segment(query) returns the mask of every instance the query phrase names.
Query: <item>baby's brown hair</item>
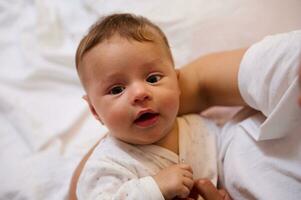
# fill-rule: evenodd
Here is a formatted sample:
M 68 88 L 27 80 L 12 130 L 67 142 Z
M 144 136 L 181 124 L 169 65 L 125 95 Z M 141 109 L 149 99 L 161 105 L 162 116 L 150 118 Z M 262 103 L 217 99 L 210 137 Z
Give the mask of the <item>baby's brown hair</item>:
M 116 34 L 120 34 L 118 35 L 129 40 L 134 40 L 140 42 L 155 42 L 156 37 L 152 30 L 154 30 L 161 38 L 163 42 L 166 47 L 167 52 L 173 64 L 173 60 L 168 41 L 165 35 L 159 27 L 147 19 L 141 16 L 137 16 L 132 14 L 126 13 L 120 14 L 114 14 L 106 16 L 102 18 L 92 25 L 87 35 L 83 37 L 77 49 L 76 56 L 76 67 L 78 71 L 80 62 L 85 54 L 87 52 L 98 44 Z

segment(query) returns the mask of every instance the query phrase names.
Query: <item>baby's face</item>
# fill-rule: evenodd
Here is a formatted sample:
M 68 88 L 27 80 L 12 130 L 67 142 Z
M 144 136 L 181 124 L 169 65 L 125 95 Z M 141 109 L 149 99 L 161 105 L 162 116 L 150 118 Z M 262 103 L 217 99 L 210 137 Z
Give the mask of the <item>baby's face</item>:
M 179 90 L 176 71 L 164 46 L 153 42 L 143 42 L 131 41 L 115 36 L 99 44 L 85 54 L 83 58 L 83 75 L 86 82 L 86 88 L 90 106 L 94 111 L 95 116 L 105 124 L 110 131 L 112 135 L 126 142 L 134 144 L 151 144 L 163 139 L 166 134 L 170 132 L 174 125 L 179 106 Z

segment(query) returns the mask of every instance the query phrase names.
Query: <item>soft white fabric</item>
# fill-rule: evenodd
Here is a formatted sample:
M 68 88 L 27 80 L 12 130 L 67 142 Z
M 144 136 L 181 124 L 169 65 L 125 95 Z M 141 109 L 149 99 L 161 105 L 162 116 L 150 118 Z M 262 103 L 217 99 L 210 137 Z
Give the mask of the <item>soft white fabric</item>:
M 276 35 L 268 37 L 251 47 L 245 55 L 241 64 L 239 72 L 239 87 L 244 100 L 254 108 L 263 111 L 261 112 L 255 111 L 250 108 L 246 108 L 236 115 L 234 119 L 226 125 L 222 131 L 220 140 L 221 148 L 219 155 L 222 162 L 222 170 L 221 179 L 223 184 L 234 199 L 264 199 L 280 200 L 284 199 L 297 200 L 301 199 L 301 172 L 300 168 L 301 164 L 301 109 L 297 105 L 297 98 L 298 94 L 297 85 L 297 70 L 301 63 L 301 30 L 289 33 Z
M 59 26 L 59 19 L 55 8 L 55 4 L 44 5 L 40 0 L 34 6 L 24 1 L 4 2 L 0 3 L 1 10 L 5 11 L 1 16 L 0 43 L 2 50 L 0 54 L 1 63 L 0 72 L 0 105 L 1 113 L 15 128 L 17 132 L 24 141 L 28 149 L 34 152 L 38 151 L 44 145 L 58 135 L 69 129 L 75 121 L 79 119 L 82 113 L 86 110 L 86 106 L 80 97 L 83 93 L 74 68 L 74 63 L 75 43 L 63 38 L 62 30 Z
M 109 135 L 100 142 L 88 160 L 79 179 L 77 190 L 77 196 L 79 200 L 98 199 L 104 200 L 107 199 L 128 199 L 132 200 L 136 199 L 155 200 L 164 199 L 158 186 L 151 176 L 157 173 L 162 169 L 168 166 L 182 162 L 190 164 L 194 172 L 194 178 L 210 178 L 216 185 L 217 175 L 217 165 L 216 142 L 217 127 L 211 122 L 197 115 L 188 115 L 178 118 L 179 136 L 179 156 L 170 150 L 154 145 L 131 145 L 116 139 Z
M 239 88 L 242 96 L 249 106 L 257 110 L 259 110 L 267 117 L 256 132 L 248 130 L 249 129 L 248 122 L 243 122 L 242 126 L 247 129 L 256 140 L 279 138 L 284 136 L 290 133 L 300 125 L 301 111 L 297 102 L 299 91 L 297 72 L 301 63 L 301 30 L 294 32 L 267 37 L 263 41 L 252 46 L 246 53 L 242 61 L 239 73 Z
M 212 183 L 216 185 L 217 181 L 217 154 L 215 134 L 216 134 L 220 131 L 214 123 L 203 117 L 196 115 L 186 115 L 182 117 L 178 117 L 179 137 L 179 161 L 181 162 L 188 163 L 192 167 L 194 179 L 202 178 L 206 178 L 210 179 Z
M 79 40 L 83 33 L 96 17 L 85 10 L 81 2 L 77 0 L 71 1 L 48 1 L 38 0 L 34 1 L 22 0 L 8 1 L 0 1 L 0 85 L 0 161 L 1 165 L 0 178 L 0 199 L 47 200 L 67 199 L 70 181 L 73 172 L 79 161 L 94 141 L 105 133 L 106 129 L 95 121 L 88 113 L 88 107 L 80 97 L 84 94 L 80 84 L 74 66 L 74 54 Z

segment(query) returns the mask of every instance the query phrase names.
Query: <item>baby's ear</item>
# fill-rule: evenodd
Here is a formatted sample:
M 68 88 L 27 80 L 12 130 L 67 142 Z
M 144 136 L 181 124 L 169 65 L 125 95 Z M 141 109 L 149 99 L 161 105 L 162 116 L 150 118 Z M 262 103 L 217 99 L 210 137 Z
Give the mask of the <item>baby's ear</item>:
M 103 125 L 103 123 L 96 111 L 89 98 L 87 95 L 83 95 L 83 97 L 82 97 L 87 103 L 91 112 L 95 118 L 96 119 L 102 123 Z

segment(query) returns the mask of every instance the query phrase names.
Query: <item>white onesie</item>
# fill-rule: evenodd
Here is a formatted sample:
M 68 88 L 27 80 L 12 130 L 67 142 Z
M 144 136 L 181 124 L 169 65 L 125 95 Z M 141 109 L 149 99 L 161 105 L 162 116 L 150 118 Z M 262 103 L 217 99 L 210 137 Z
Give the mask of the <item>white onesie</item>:
M 101 141 L 92 154 L 86 164 L 79 179 L 77 190 L 77 196 L 79 200 L 87 200 L 94 199 L 105 200 L 109 199 L 150 200 L 159 200 L 164 198 L 157 184 L 151 176 L 154 175 L 164 168 L 177 163 L 182 162 L 189 164 L 192 167 L 194 178 L 207 178 L 216 184 L 217 180 L 217 165 L 216 134 L 218 129 L 213 123 L 198 115 L 186 115 L 177 119 L 179 130 L 179 156 L 167 149 L 154 145 L 131 145 L 114 138 L 109 134 Z

